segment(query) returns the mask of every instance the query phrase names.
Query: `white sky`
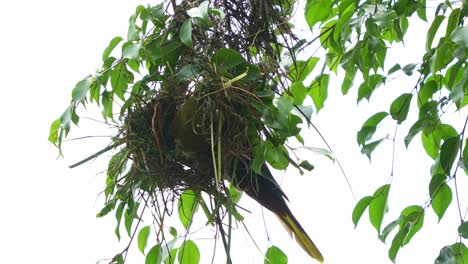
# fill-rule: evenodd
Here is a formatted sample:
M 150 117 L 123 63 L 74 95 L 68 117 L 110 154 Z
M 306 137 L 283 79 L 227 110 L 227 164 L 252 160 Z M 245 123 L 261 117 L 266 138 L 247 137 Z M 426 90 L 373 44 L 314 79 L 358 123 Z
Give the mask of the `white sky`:
M 123 248 L 128 238 L 123 236 L 124 243 L 118 244 L 114 235 L 115 221 L 112 213 L 105 219 L 94 218 L 102 205 L 102 197 L 97 195 L 104 188 L 104 171 L 107 160 L 103 158 L 73 170 L 66 166 L 98 150 L 108 142 L 104 138 L 65 143 L 65 159 L 57 159 L 56 149 L 46 141 L 50 123 L 62 113 L 70 99 L 71 91 L 77 81 L 96 70 L 101 65 L 101 53 L 113 36 L 126 36 L 128 18 L 141 1 L 84 0 L 80 1 L 5 1 L 0 4 L 0 21 L 1 33 L 0 50 L 2 57 L 0 68 L 2 99 L 0 106 L 1 165 L 0 263 L 96 263 L 99 259 L 111 257 Z M 327 263 L 390 263 L 387 257 L 388 247 L 379 241 L 365 214 L 357 230 L 353 229 L 351 214 L 355 202 L 338 167 L 323 157 L 311 156 L 311 161 L 317 168 L 303 177 L 292 171 L 277 173 L 291 202 L 290 207 L 303 226 L 322 251 Z M 412 89 L 415 81 L 402 78 L 391 82 L 373 95 L 371 105 L 364 101 L 356 109 L 357 86 L 345 97 L 340 96 L 338 82 L 332 83 L 326 108 L 313 120 L 332 146 L 343 166 L 358 198 L 370 194 L 379 186 L 385 183 L 390 173 L 391 143 L 387 142 L 377 149 L 371 165 L 365 156 L 361 155 L 355 139 L 357 131 L 370 114 L 389 108 L 388 93 L 395 94 Z M 408 205 L 423 204 L 427 200 L 430 162 L 423 152 L 419 137 L 415 138 L 408 151 L 404 151 L 403 138 L 415 117 L 414 113 L 410 122 L 399 129 L 394 178 L 389 204 L 390 210 L 384 224 L 398 217 L 401 210 Z M 414 237 L 410 245 L 400 250 L 396 263 L 432 263 L 443 246 L 456 242 L 458 221 L 456 208 L 453 202 L 441 224 L 437 225 L 437 219 L 430 208 L 427 212 L 423 230 Z M 242 205 L 254 211 L 253 215 L 246 215 L 247 225 L 263 251 L 271 244 L 279 246 L 289 257 L 289 263 L 311 263 L 310 258 L 291 240 L 273 215 L 264 210 L 264 223 L 261 207 L 244 198 Z M 405 49 L 396 49 L 388 57 L 403 64 L 416 62 L 424 49 L 425 29 L 412 22 Z M 245 231 L 234 232 L 233 263 L 262 263 L 262 252 L 257 251 Z M 85 135 L 110 135 L 111 130 L 95 122 L 84 120 L 81 129 L 74 127 L 72 136 Z M 195 239 L 202 246 L 202 263 L 209 263 L 213 239 Z M 314 131 L 303 134 L 311 146 L 324 146 Z M 134 244 L 128 263 L 143 263 L 143 258 Z M 211 238 L 213 229 L 208 227 L 196 234 L 194 238 Z M 394 131 L 393 123 L 386 121 L 391 125 L 383 127 L 386 134 Z M 217 254 L 221 256 L 223 252 L 219 241 Z M 266 242 L 266 229 L 271 240 Z M 467 188 L 465 179 L 461 188 Z

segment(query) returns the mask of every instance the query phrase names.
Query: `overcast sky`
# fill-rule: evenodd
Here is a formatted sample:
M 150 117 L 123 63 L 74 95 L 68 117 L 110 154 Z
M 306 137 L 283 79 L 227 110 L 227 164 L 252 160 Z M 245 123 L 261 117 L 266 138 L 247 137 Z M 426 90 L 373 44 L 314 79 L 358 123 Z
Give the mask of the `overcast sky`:
M 0 66 L 2 100 L 0 104 L 1 171 L 0 196 L 0 263 L 96 263 L 99 259 L 111 257 L 125 246 L 128 238 L 123 235 L 123 243 L 117 243 L 114 233 L 115 223 L 113 214 L 103 219 L 94 218 L 102 205 L 102 197 L 98 195 L 104 188 L 107 156 L 71 171 L 67 166 L 98 150 L 108 142 L 106 138 L 66 142 L 65 157 L 57 159 L 57 151 L 47 140 L 50 123 L 60 115 L 67 106 L 75 83 L 100 66 L 102 52 L 114 35 L 126 36 L 128 18 L 137 5 L 146 1 L 101 0 L 63 1 L 29 1 L 3 1 L 0 5 L 0 24 L 2 34 L 0 44 L 2 59 Z M 311 155 L 310 160 L 317 169 L 300 177 L 295 171 L 275 172 L 290 200 L 291 209 L 325 256 L 326 263 L 390 263 L 387 257 L 388 246 L 379 241 L 365 214 L 357 229 L 352 228 L 351 213 L 355 202 L 338 167 L 325 158 Z M 389 109 L 388 93 L 395 95 L 413 88 L 415 80 L 402 78 L 393 81 L 373 95 L 372 103 L 362 102 L 356 107 L 356 86 L 347 97 L 340 96 L 338 82 L 332 83 L 328 102 L 324 110 L 314 117 L 314 121 L 334 149 L 344 168 L 358 198 L 370 194 L 389 178 L 391 166 L 391 142 L 387 142 L 377 149 L 371 164 L 365 156 L 361 155 L 355 139 L 356 132 L 371 113 Z M 410 123 L 399 128 L 394 177 L 389 204 L 390 210 L 384 224 L 398 217 L 401 210 L 408 205 L 423 204 L 427 200 L 430 159 L 424 155 L 418 136 L 406 152 L 402 142 Z M 423 231 L 416 235 L 411 243 L 400 251 L 397 263 L 432 263 L 443 246 L 456 242 L 457 212 L 453 203 L 441 224 L 437 225 L 437 220 L 431 209 L 427 211 Z M 263 252 L 270 245 L 277 245 L 286 252 L 291 263 L 310 263 L 310 259 L 287 235 L 275 217 L 248 199 L 243 199 L 242 205 L 254 213 L 246 215 L 246 224 Z M 412 23 L 405 48 L 391 49 L 388 57 L 403 64 L 417 62 L 424 48 L 424 24 Z M 235 263 L 262 263 L 262 252 L 258 252 L 245 231 L 241 229 L 234 233 L 233 256 Z M 202 263 L 207 263 L 211 259 L 213 228 L 198 223 L 193 239 L 202 246 Z M 73 127 L 71 138 L 84 135 L 104 136 L 112 135 L 113 129 L 97 122 L 84 120 L 81 128 Z M 304 136 L 311 146 L 325 147 L 314 131 L 305 131 Z M 143 258 L 134 244 L 128 263 L 143 263 Z M 395 127 L 390 121 L 381 134 L 392 133 Z M 91 109 L 91 113 L 82 112 L 84 116 L 99 118 Z M 224 254 L 219 243 L 218 255 Z

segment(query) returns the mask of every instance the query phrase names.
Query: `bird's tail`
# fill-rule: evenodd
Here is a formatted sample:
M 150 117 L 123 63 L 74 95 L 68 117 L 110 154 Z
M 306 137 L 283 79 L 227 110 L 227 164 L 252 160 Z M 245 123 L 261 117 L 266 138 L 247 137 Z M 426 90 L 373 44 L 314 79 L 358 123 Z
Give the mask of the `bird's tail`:
M 262 164 L 262 175 L 254 174 L 253 175 L 246 172 L 246 168 L 242 166 L 241 162 L 237 168 L 239 172 L 235 175 L 243 175 L 241 179 L 235 178 L 233 179 L 235 187 L 236 185 L 264 207 L 276 214 L 288 232 L 305 251 L 313 258 L 323 263 L 324 259 L 317 247 L 293 215 L 286 202 L 287 198 L 272 175 L 266 164 Z
M 280 214 L 276 214 L 288 232 L 305 251 L 313 258 L 317 260 L 321 263 L 323 263 L 324 259 L 321 253 L 317 247 L 298 222 L 292 214 L 291 212 L 287 212 Z

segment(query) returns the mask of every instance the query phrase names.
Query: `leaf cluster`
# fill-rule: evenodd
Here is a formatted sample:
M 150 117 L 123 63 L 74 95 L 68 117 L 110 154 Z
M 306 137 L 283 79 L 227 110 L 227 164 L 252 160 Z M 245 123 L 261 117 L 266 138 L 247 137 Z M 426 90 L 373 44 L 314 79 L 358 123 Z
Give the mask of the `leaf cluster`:
M 456 182 L 459 167 L 466 171 L 465 161 L 468 147 L 465 141 L 466 120 L 463 127 L 457 131 L 453 125 L 445 122 L 443 116 L 448 111 L 462 112 L 468 101 L 468 73 L 467 60 L 468 54 L 466 17 L 468 13 L 466 3 L 451 3 L 439 1 L 432 20 L 428 20 L 428 6 L 425 0 L 373 1 L 324 1 L 308 0 L 305 10 L 305 15 L 310 28 L 319 25 L 321 46 L 325 50 L 327 61 L 323 64 L 331 71 L 337 72 L 340 66 L 345 72 L 341 88 L 342 94 L 347 94 L 356 80 L 363 80 L 358 86 L 357 102 L 366 99 L 371 101 L 373 92 L 400 73 L 404 76 L 417 75 L 417 83 L 392 100 L 389 109 L 371 115 L 357 133 L 357 142 L 361 148 L 361 152 L 371 159 L 371 155 L 387 137 L 375 138 L 376 131 L 383 122 L 391 122 L 387 116 L 391 118 L 397 127 L 406 122 L 411 111 L 419 112 L 418 116 L 404 138 L 406 148 L 419 133 L 427 155 L 435 161 L 429 173 L 431 177 L 427 184 L 429 196 L 427 205 L 412 205 L 402 210 L 400 217 L 389 223 L 382 231 L 381 226 L 388 208 L 387 203 L 393 175 L 393 165 L 390 179 L 371 196 L 364 197 L 356 204 L 352 217 L 355 226 L 366 209 L 369 209 L 369 218 L 381 240 L 385 241 L 390 232 L 398 227 L 389 250 L 389 258 L 394 262 L 399 249 L 409 243 L 411 239 L 422 227 L 426 208 L 431 207 L 440 221 L 453 200 L 453 189 L 458 192 L 456 183 L 452 187 L 450 182 Z M 386 59 L 388 48 L 395 43 L 403 42 L 410 23 L 414 16 L 430 23 L 425 43 L 425 53 L 419 62 L 406 65 L 397 64 L 386 70 Z M 457 246 L 444 248 L 441 256 L 466 256 L 463 242 Z M 315 93 L 314 102 L 320 101 L 323 105 L 323 95 L 327 92 Z M 456 263 L 439 260 L 446 257 L 439 257 L 436 263 Z M 457 204 L 463 198 L 456 196 Z M 466 221 L 459 212 L 461 222 Z

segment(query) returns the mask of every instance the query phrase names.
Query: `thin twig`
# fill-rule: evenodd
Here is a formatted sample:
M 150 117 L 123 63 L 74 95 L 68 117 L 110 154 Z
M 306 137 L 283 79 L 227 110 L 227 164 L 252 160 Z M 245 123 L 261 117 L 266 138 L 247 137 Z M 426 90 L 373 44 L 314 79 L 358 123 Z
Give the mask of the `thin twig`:
M 99 151 L 92 155 L 76 163 L 69 166 L 69 168 L 74 168 L 83 164 L 95 158 L 108 151 L 113 149 L 122 144 L 124 143 L 122 142 L 118 142 L 113 144 L 112 144 Z
M 348 187 L 355 201 L 357 200 L 357 198 L 354 192 L 348 177 L 347 176 L 336 154 L 334 154 L 335 156 L 335 160 L 337 164 L 341 171 L 341 172 L 345 179 Z M 332 153 L 334 153 L 333 149 L 331 147 L 328 142 L 318 128 L 311 122 L 310 123 L 310 124 L 314 129 L 322 140 L 326 146 L 328 150 Z

